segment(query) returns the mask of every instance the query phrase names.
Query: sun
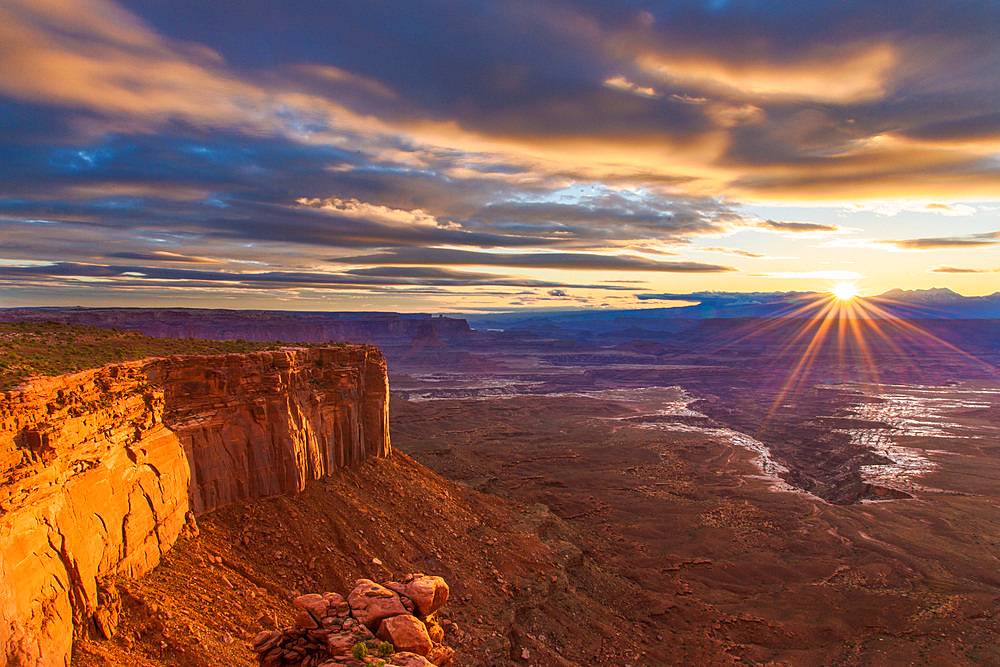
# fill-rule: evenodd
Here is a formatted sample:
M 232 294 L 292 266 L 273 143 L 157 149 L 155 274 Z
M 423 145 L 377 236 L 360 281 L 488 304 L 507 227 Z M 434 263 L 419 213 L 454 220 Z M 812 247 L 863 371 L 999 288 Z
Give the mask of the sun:
M 830 291 L 837 300 L 844 301 L 849 301 L 859 297 L 859 292 L 853 283 L 846 282 L 842 282 L 834 285 Z

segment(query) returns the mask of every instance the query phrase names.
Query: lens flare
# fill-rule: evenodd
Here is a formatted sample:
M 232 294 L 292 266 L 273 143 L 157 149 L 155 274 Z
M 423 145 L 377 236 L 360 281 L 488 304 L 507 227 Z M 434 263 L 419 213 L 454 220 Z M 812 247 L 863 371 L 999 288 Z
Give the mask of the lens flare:
M 837 300 L 844 301 L 848 301 L 858 297 L 859 293 L 854 283 L 842 282 L 836 284 L 830 291 Z
M 862 297 L 854 283 L 836 283 L 826 292 L 805 294 L 788 299 L 786 307 L 763 322 L 754 318 L 735 329 L 736 337 L 720 349 L 751 339 L 759 339 L 762 351 L 775 356 L 775 363 L 761 362 L 773 369 L 772 384 L 763 395 L 770 394 L 771 406 L 758 428 L 762 433 L 779 410 L 796 402 L 794 397 L 819 386 L 844 382 L 861 384 L 874 393 L 882 393 L 884 370 L 905 371 L 921 376 L 921 358 L 946 351 L 956 353 L 985 370 L 995 371 L 994 367 L 933 334 L 922 326 L 919 313 L 912 314 L 912 305 L 883 297 Z

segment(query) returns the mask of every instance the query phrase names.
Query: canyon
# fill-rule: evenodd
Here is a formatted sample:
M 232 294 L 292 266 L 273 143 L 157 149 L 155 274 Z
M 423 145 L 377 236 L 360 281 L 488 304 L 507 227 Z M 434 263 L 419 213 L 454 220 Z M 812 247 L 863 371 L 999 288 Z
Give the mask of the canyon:
M 390 453 L 386 364 L 379 350 L 364 345 L 211 356 L 180 356 L 116 364 L 68 375 L 38 379 L 19 389 L 0 394 L 0 580 L 0 651 L 11 665 L 68 665 L 74 629 L 88 622 L 99 606 L 101 580 L 117 575 L 134 578 L 154 568 L 196 515 L 241 499 L 302 490 L 306 483 L 342 466 Z
M 813 338 L 808 322 L 736 319 L 690 322 L 629 318 L 589 328 L 566 320 L 523 322 L 515 329 L 449 331 L 439 318 L 408 316 L 409 341 L 394 333 L 379 343 L 388 362 L 390 411 L 372 413 L 392 429 L 392 456 L 353 455 L 353 443 L 332 454 L 305 427 L 294 440 L 302 454 L 289 466 L 244 455 L 245 444 L 310 421 L 314 433 L 352 433 L 358 423 L 296 391 L 271 361 L 273 352 L 219 358 L 200 370 L 153 360 L 137 364 L 172 451 L 191 461 L 199 441 L 213 444 L 190 466 L 186 509 L 174 543 L 145 574 L 97 577 L 93 620 L 77 625 L 73 666 L 199 667 L 253 664 L 253 639 L 296 624 L 291 600 L 315 590 L 348 594 L 359 580 L 396 581 L 414 571 L 445 578 L 453 592 L 441 622 L 458 665 L 821 664 L 998 664 L 994 638 L 1000 629 L 1000 583 L 996 575 L 1000 394 L 998 321 L 908 321 L 909 338 L 888 327 L 872 332 L 864 350 L 839 337 Z M 19 438 L 21 453 L 50 458 L 41 427 Z M 300 349 L 309 388 L 332 366 Z M 317 400 L 336 406 L 353 395 L 342 386 Z M 100 628 L 108 615 L 119 622 L 112 640 Z M 34 380 L 38 387 L 80 376 Z M 151 445 L 136 460 L 157 455 Z

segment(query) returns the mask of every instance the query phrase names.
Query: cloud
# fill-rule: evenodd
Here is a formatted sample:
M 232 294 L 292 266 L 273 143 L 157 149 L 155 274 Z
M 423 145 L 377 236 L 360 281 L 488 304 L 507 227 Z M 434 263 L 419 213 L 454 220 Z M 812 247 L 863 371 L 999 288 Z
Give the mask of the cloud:
M 391 208 L 386 206 L 362 202 L 355 198 L 344 200 L 337 198 L 320 199 L 316 198 L 299 198 L 296 203 L 307 206 L 339 216 L 378 223 L 404 227 L 418 225 L 437 226 L 437 219 L 420 209 L 410 211 Z
M 139 252 L 122 252 L 112 253 L 107 256 L 111 258 L 159 262 L 193 263 L 214 264 L 219 263 L 221 261 L 203 257 L 183 255 L 171 252 L 163 251 Z
M 937 273 L 962 274 L 967 274 L 988 273 L 992 271 L 985 269 L 979 269 L 956 267 L 945 265 L 940 265 L 927 270 L 928 272 Z
M 561 289 L 552 289 L 548 290 L 547 294 L 552 297 L 567 297 L 567 293 Z
M 881 244 L 890 245 L 902 250 L 930 250 L 953 249 L 963 249 L 994 246 L 1000 245 L 1000 231 L 961 236 L 941 237 L 931 237 L 896 240 L 887 240 L 877 241 Z
M 636 294 L 635 297 L 641 300 L 657 300 L 689 302 L 718 308 L 725 307 L 757 305 L 785 304 L 794 302 L 804 297 L 814 296 L 816 292 L 694 292 L 692 293 L 682 293 Z
M 640 54 L 637 59 L 638 67 L 649 74 L 680 85 L 718 95 L 740 96 L 757 99 L 804 100 L 839 103 L 856 103 L 877 100 L 887 93 L 888 75 L 899 60 L 898 50 L 890 43 L 874 44 L 848 44 L 819 49 L 814 53 L 800 55 L 792 61 L 785 62 L 745 53 L 737 60 L 726 60 L 708 55 L 661 52 Z
M 704 247 L 696 249 L 698 250 L 706 252 L 715 252 L 756 259 L 769 257 L 768 255 L 736 248 L 716 247 Z
M 963 11 L 924 0 L 860 3 L 847 12 L 839 4 L 656 3 L 642 9 L 623 2 L 528 3 L 512 0 L 465 3 L 299 3 L 177 0 L 170 3 L 100 0 L 8 0 L 0 8 L 0 242 L 11 261 L 82 265 L 108 258 L 151 270 L 217 262 L 216 278 L 154 278 L 170 284 L 201 280 L 214 291 L 250 266 L 266 286 L 296 275 L 317 274 L 317 291 L 332 283 L 382 290 L 361 280 L 478 280 L 447 274 L 447 252 L 468 252 L 457 264 L 552 269 L 734 274 L 732 266 L 650 257 L 697 250 L 699 239 L 753 228 L 787 235 L 832 234 L 844 229 L 812 222 L 759 221 L 742 213 L 750 202 L 830 200 L 850 210 L 970 215 L 983 209 L 961 202 L 994 200 L 1000 184 L 997 113 L 1000 4 L 975 0 Z M 902 250 L 995 246 L 996 238 L 955 227 L 948 237 L 882 242 Z M 329 255 L 361 257 L 331 283 L 316 268 Z M 411 263 L 439 272 L 403 276 L 402 256 L 425 250 L 438 258 Z M 153 277 L 80 275 L 53 279 L 148 283 Z M 349 273 L 391 267 L 396 276 Z M 757 253 L 719 248 L 708 251 L 750 257 Z M 482 280 L 523 280 L 492 273 Z
M 838 226 L 818 223 L 804 222 L 796 222 L 776 221 L 768 219 L 760 222 L 756 225 L 757 228 L 772 231 L 798 233 L 838 233 L 843 230 Z
M 504 276 L 497 274 L 462 271 L 440 267 L 412 267 L 387 266 L 379 267 L 352 269 L 343 272 L 349 275 L 401 278 L 440 279 L 472 281 L 504 279 Z
M 659 96 L 655 89 L 648 87 L 640 86 L 628 80 L 624 77 L 619 75 L 610 78 L 604 81 L 604 85 L 617 89 L 627 91 L 641 96 L 654 98 Z
M 599 270 L 614 271 L 644 271 L 678 273 L 714 273 L 735 271 L 734 267 L 694 262 L 659 261 L 633 255 L 610 255 L 587 253 L 548 252 L 542 253 L 492 253 L 442 248 L 424 247 L 420 248 L 402 248 L 383 253 L 329 259 L 330 262 L 352 264 L 395 264 L 402 265 L 421 264 L 498 266 L 543 269 Z
M 853 203 L 848 210 L 855 211 L 868 211 L 887 216 L 895 216 L 901 213 L 933 213 L 950 217 L 957 216 L 967 216 L 976 214 L 978 209 L 971 205 L 955 203 L 949 204 L 934 201 L 897 199 L 890 201 L 874 201 Z
M 948 143 L 959 141 L 995 140 L 1000 138 L 1000 112 L 986 113 L 938 121 L 909 128 L 904 133 L 910 137 L 927 141 L 942 141 Z
M 487 286 L 551 288 L 570 287 L 611 291 L 634 291 L 641 288 L 611 285 L 570 284 L 559 282 L 497 275 L 454 272 L 442 269 L 397 270 L 393 268 L 339 274 L 304 271 L 233 272 L 149 267 L 59 262 L 45 265 L 26 265 L 0 266 L 0 280 L 12 281 L 37 278 L 59 279 L 108 288 L 144 286 L 191 287 L 229 289 L 287 289 L 305 287 L 316 289 L 362 289 L 397 286 L 452 287 Z

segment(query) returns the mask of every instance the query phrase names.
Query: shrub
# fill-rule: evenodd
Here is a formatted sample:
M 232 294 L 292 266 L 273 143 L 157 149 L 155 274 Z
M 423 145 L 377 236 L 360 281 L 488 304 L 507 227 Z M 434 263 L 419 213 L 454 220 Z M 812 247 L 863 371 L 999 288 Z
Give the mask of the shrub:
M 395 648 L 393 644 L 387 641 L 382 641 L 378 647 L 377 652 L 380 657 L 387 657 L 395 653 Z
M 368 650 L 367 646 L 363 643 L 359 642 L 352 646 L 351 652 L 354 658 L 358 660 L 362 660 L 368 656 Z

